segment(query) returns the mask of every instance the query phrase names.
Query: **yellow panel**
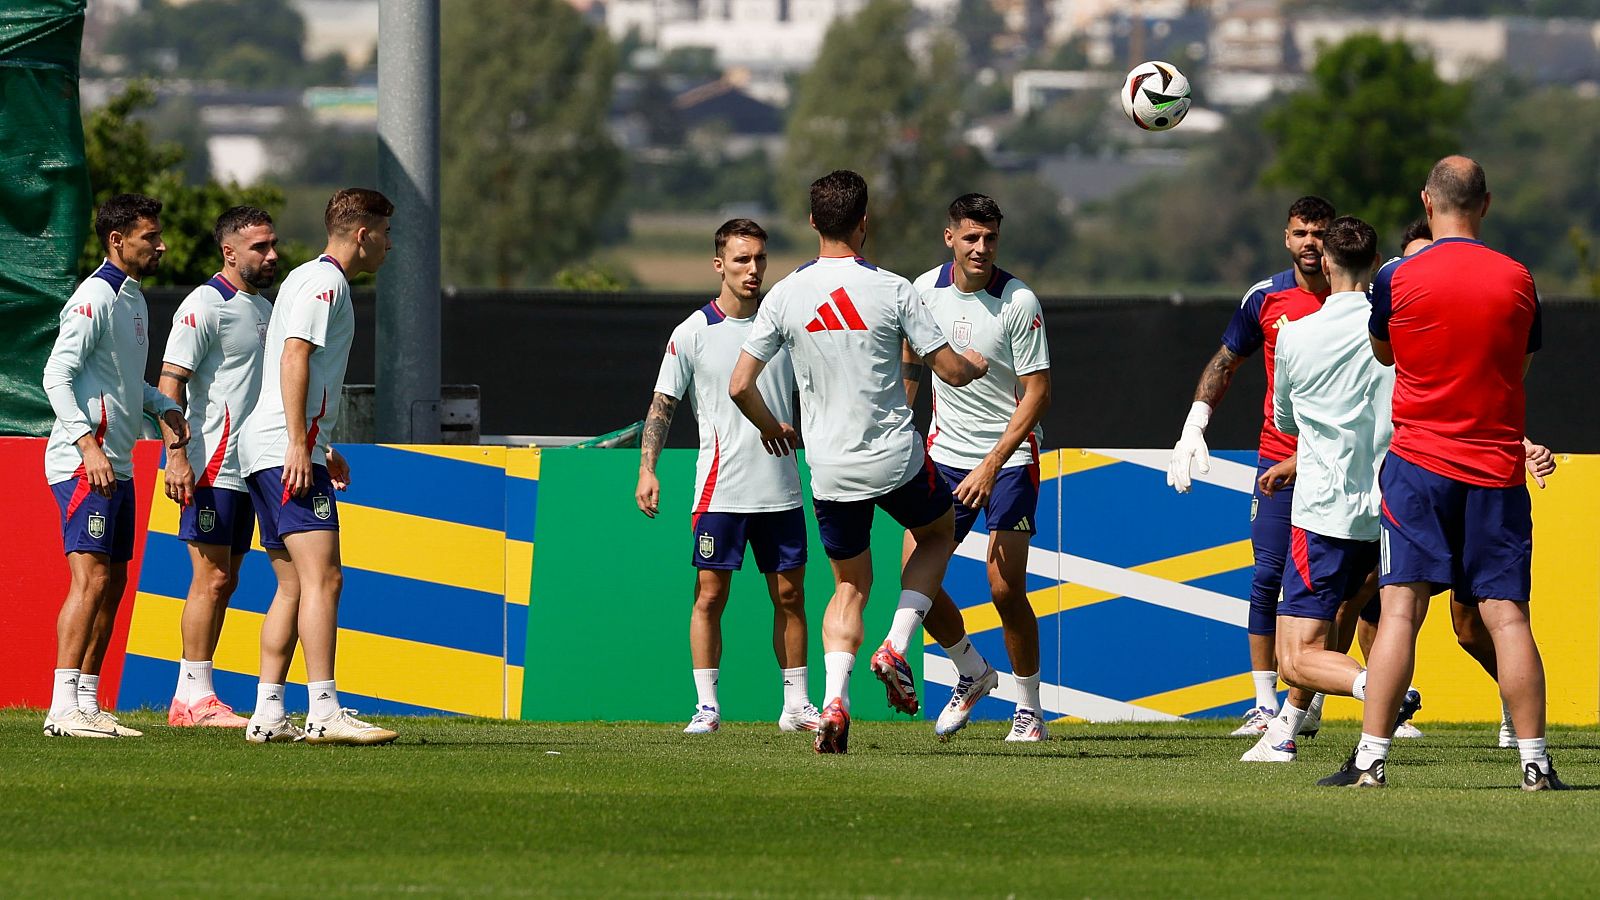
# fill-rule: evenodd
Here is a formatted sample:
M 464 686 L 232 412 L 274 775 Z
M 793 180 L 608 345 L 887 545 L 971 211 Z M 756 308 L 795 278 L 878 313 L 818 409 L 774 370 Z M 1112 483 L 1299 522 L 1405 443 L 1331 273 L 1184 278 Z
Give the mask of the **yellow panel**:
M 541 453 L 540 449 L 528 447 L 507 447 L 505 451 L 505 460 L 506 474 L 510 477 L 516 477 L 537 480 L 539 476 Z
M 505 669 L 506 677 L 506 707 L 505 718 L 514 719 L 520 719 L 522 707 L 522 697 L 524 677 L 524 667 L 507 665 Z
M 340 504 L 342 558 L 345 566 L 502 595 L 505 588 L 504 532 L 351 504 Z
M 534 546 L 531 542 L 505 540 L 505 602 L 523 605 L 529 604 Z
M 504 710 L 505 669 L 503 658 L 342 629 L 338 633 L 338 684 L 346 691 L 415 705 L 478 716 L 501 717 Z M 127 652 L 162 659 L 177 658 L 183 600 L 141 592 L 136 595 L 135 626 L 130 631 Z M 215 657 L 216 669 L 259 677 L 259 635 L 264 615 L 240 610 L 229 611 Z M 289 675 L 291 681 L 302 684 L 307 680 L 302 659 L 297 653 Z
M 148 509 L 149 531 L 160 534 L 177 535 L 179 528 L 181 508 L 165 495 L 165 473 L 163 469 L 157 471 L 154 490 Z
M 1254 686 L 1250 673 L 1246 672 L 1130 701 L 1134 705 L 1174 715 L 1183 716 L 1254 697 Z
M 1595 602 L 1600 593 L 1600 515 L 1595 500 L 1600 494 L 1600 455 L 1558 455 L 1559 469 L 1542 491 L 1530 481 L 1535 532 L 1531 610 L 1535 633 L 1546 668 L 1548 720 L 1554 723 L 1592 725 L 1600 721 L 1600 647 L 1597 642 Z M 1459 646 L 1452 632 L 1446 595 L 1434 598 L 1420 636 L 1414 683 L 1424 696 L 1424 707 L 1417 717 L 1418 724 L 1430 721 L 1499 721 L 1501 713 L 1497 690 L 1492 680 Z M 1325 717 L 1359 720 L 1362 706 L 1352 699 L 1334 698 L 1327 703 Z
M 401 445 L 383 444 L 387 448 L 453 460 L 480 464 L 500 468 L 504 468 L 506 448 L 498 445 Z
M 1119 460 L 1082 450 L 1072 449 L 1057 450 L 1057 454 L 1059 461 L 1057 470 L 1051 477 L 1071 475 L 1080 472 L 1118 463 Z

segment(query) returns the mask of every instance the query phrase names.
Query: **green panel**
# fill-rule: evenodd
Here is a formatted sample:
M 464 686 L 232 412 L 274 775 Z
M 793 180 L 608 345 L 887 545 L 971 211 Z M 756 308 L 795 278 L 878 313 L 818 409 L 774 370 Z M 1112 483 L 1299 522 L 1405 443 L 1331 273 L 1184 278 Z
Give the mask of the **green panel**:
M 83 244 L 91 204 L 79 107 L 77 61 L 83 23 L 84 0 L 15 0 L 0 9 L 0 187 L 0 297 L 0 332 L 5 334 L 9 351 L 0 359 L 0 434 L 41 436 L 49 432 L 52 416 L 41 385 L 41 373 L 56 333 L 59 312 L 72 291 L 78 255 Z
M 693 450 L 665 450 L 659 462 L 662 513 L 651 521 L 634 504 L 639 455 L 637 450 L 553 449 L 542 453 L 522 718 L 557 721 L 617 720 L 686 721 L 696 702 L 687 635 L 694 583 L 690 513 L 695 457 Z M 764 580 L 747 552 L 744 569 L 736 574 L 724 620 L 719 699 L 726 721 L 776 720 L 782 702 L 781 681 L 772 647 L 772 607 Z M 880 512 L 873 531 L 874 587 L 865 618 L 868 651 L 886 635 L 899 594 L 899 559 L 903 531 Z M 809 548 L 806 584 L 811 698 L 820 705 L 824 675 L 820 623 L 833 589 L 832 574 L 811 516 L 807 490 Z M 882 687 L 867 669 L 867 654 L 859 654 L 851 689 L 853 716 L 860 719 L 892 719 Z M 916 641 L 907 657 L 921 678 L 922 648 Z M 802 483 L 809 483 L 802 463 Z

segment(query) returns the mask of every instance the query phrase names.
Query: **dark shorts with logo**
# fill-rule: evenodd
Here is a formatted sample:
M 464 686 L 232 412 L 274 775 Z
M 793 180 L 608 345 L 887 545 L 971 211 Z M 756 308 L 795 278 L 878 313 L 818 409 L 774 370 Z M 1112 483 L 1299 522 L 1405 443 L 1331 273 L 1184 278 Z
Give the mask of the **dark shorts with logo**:
M 64 552 L 87 552 L 107 555 L 111 562 L 127 562 L 133 558 L 136 528 L 136 499 L 132 480 L 116 480 L 112 496 L 108 498 L 92 490 L 87 479 L 81 476 L 50 485 L 60 510 Z
M 216 487 L 199 487 L 194 489 L 191 502 L 181 511 L 178 537 L 184 541 L 229 546 L 236 555 L 244 553 L 250 549 L 255 524 L 252 500 L 248 492 Z
M 339 531 L 338 508 L 331 479 L 326 466 L 313 465 L 313 486 L 304 496 L 289 497 L 282 484 L 283 467 L 274 467 L 251 474 L 247 479 L 250 495 L 260 526 L 260 543 L 266 549 L 284 549 L 283 537 L 290 534 L 318 530 Z
M 790 510 L 771 512 L 708 512 L 696 514 L 693 520 L 693 564 L 696 568 L 716 570 L 736 570 L 741 569 L 747 543 L 754 556 L 759 571 L 766 574 L 790 571 L 804 566 L 807 558 L 806 528 L 803 508 L 797 507 Z
M 956 530 L 955 535 L 958 545 L 972 530 L 981 511 L 985 518 L 986 528 L 989 532 L 1014 532 L 1030 534 L 1038 533 L 1035 522 L 1039 493 L 1040 471 L 1037 463 L 1000 469 L 987 504 L 982 510 L 966 506 L 958 499 L 953 498 Z M 945 479 L 953 492 L 971 471 L 935 462 L 936 469 Z
M 928 525 L 943 516 L 953 506 L 950 485 L 939 473 L 931 459 L 924 455 L 924 463 L 903 484 L 888 493 L 869 499 L 841 501 L 814 499 L 813 506 L 825 552 L 833 560 L 851 559 L 867 551 L 871 541 L 871 528 L 875 509 L 881 508 L 903 528 L 914 529 Z

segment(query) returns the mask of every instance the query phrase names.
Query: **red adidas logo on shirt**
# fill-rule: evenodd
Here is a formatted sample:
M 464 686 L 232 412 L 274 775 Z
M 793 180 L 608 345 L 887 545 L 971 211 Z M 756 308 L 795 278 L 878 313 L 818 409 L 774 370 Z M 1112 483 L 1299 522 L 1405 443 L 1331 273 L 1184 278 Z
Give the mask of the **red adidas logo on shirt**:
M 331 304 L 335 296 L 335 291 L 330 289 L 316 295 L 317 299 Z
M 846 291 L 841 287 L 830 293 L 831 301 L 818 307 L 816 317 L 806 326 L 805 331 L 813 333 L 822 331 L 867 330 L 867 326 L 861 318 Z
M 1035 316 L 1032 321 L 1029 328 L 1030 331 L 1042 327 L 1042 316 Z
M 74 312 L 85 316 L 92 319 L 92 306 L 88 304 L 83 304 L 74 308 Z
M 184 324 L 192 328 L 197 328 L 196 316 L 192 313 L 181 318 L 180 321 Z

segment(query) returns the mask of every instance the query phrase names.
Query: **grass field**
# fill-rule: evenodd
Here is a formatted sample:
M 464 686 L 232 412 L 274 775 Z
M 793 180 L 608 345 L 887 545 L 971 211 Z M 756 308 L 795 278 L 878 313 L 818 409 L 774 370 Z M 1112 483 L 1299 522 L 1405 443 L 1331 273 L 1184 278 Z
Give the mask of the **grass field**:
M 1592 731 L 1554 730 L 1551 742 L 1570 793 L 1526 795 L 1516 789 L 1515 751 L 1494 751 L 1490 726 L 1428 726 L 1426 739 L 1402 743 L 1383 791 L 1316 789 L 1311 782 L 1337 767 L 1356 736 L 1354 724 L 1332 725 L 1289 767 L 1236 763 L 1248 741 L 1226 738 L 1224 724 L 1059 726 L 1046 746 L 1004 745 L 1002 725 L 976 725 L 949 744 L 935 743 L 926 724 L 858 724 L 848 757 L 815 757 L 805 736 L 777 734 L 769 724 L 729 725 L 709 738 L 690 738 L 662 725 L 552 725 L 474 720 L 398 720 L 402 742 L 378 749 L 246 744 L 237 732 L 177 732 L 149 713 L 125 716 L 149 736 L 112 742 L 42 738 L 38 713 L 12 710 L 0 716 L 0 895 L 277 895 L 832 896 L 981 897 L 1286 895 L 1417 896 L 1589 896 L 1600 882 L 1600 805 L 1581 787 L 1600 783 L 1600 742 Z

